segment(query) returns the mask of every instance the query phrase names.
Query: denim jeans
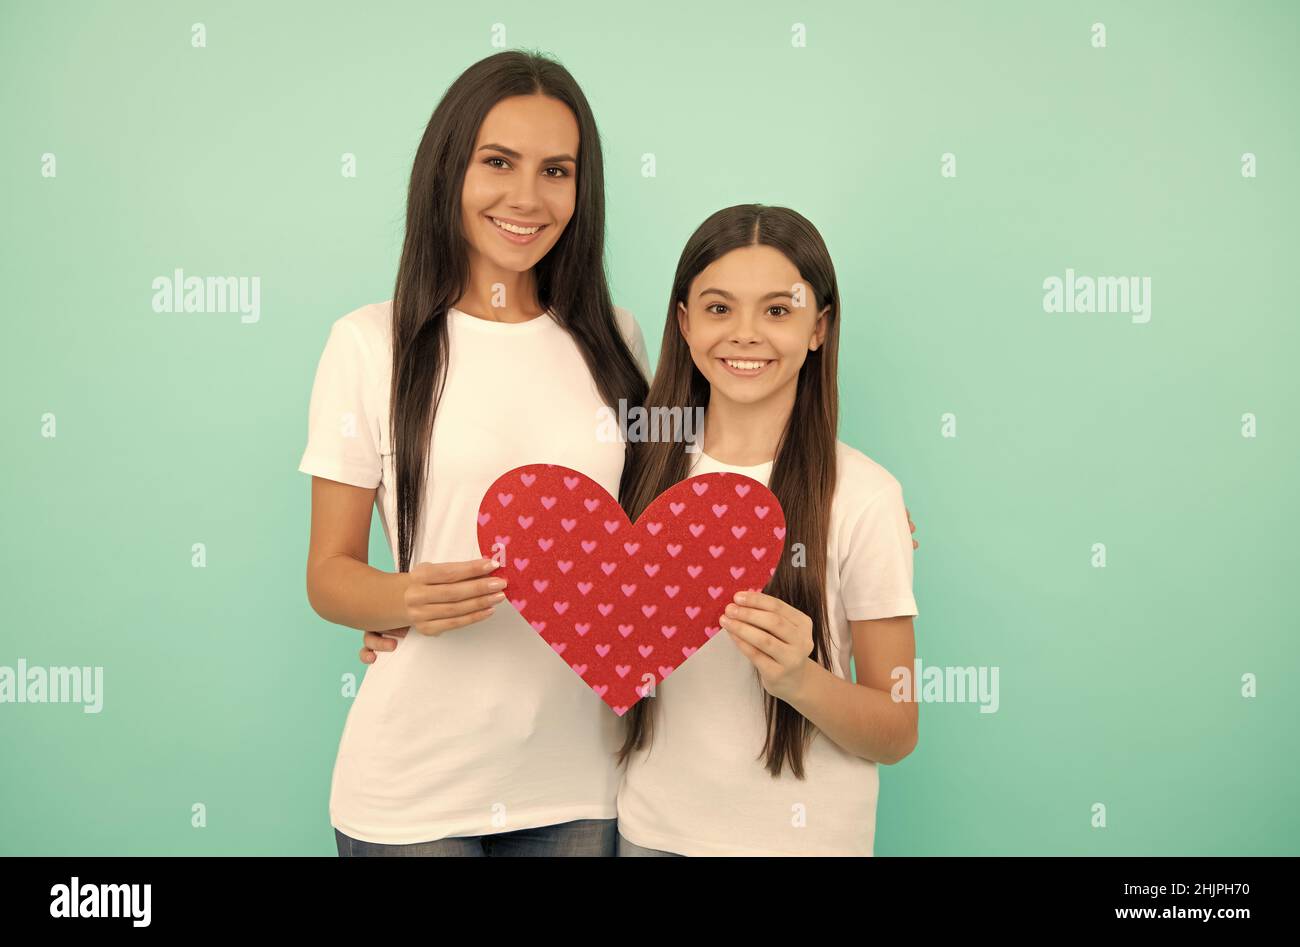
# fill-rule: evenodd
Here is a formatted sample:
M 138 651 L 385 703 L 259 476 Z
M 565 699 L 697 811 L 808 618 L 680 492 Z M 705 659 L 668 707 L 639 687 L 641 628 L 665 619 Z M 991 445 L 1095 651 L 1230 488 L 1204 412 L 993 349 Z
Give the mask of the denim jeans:
M 617 857 L 642 856 L 660 856 L 683 857 L 677 853 L 647 848 L 635 844 L 629 841 L 619 833 L 617 839 Z
M 404 856 L 465 857 L 498 856 L 507 857 L 530 856 L 611 856 L 615 855 L 616 819 L 585 819 L 488 835 L 449 837 L 431 841 L 406 844 L 382 844 L 355 839 L 334 828 L 339 856 Z

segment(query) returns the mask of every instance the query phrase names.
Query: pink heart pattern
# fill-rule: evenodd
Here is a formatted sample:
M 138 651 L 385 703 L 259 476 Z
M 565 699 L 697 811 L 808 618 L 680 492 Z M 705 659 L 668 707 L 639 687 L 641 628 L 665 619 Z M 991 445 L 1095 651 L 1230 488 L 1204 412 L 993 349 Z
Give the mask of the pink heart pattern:
M 503 565 L 495 574 L 507 578 L 506 598 L 571 669 L 620 717 L 720 631 L 718 619 L 737 591 L 764 589 L 784 553 L 785 519 L 778 500 L 763 484 L 740 474 L 719 471 L 688 478 L 659 495 L 633 524 L 613 496 L 583 473 L 558 465 L 530 464 L 505 472 L 486 490 L 476 518 L 480 551 Z

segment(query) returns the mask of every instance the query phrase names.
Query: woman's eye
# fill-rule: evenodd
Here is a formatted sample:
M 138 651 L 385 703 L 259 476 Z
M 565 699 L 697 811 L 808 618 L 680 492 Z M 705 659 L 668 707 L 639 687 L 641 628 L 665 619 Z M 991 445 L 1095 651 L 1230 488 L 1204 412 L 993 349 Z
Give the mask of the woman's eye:
M 552 175 L 547 175 L 554 177 L 567 177 L 568 175 L 567 169 L 557 166 L 553 166 L 545 170 L 550 171 L 556 171 L 560 174 Z
M 768 308 L 768 312 L 770 315 L 783 316 L 789 313 L 789 311 L 786 307 L 779 305 L 774 305 Z M 779 312 L 773 313 L 773 310 L 779 310 Z
M 716 304 L 711 304 L 705 307 L 706 311 L 716 315 L 724 315 L 727 313 L 715 311 L 720 309 L 725 311 L 726 307 L 725 304 L 715 303 Z
M 492 163 L 494 162 L 500 162 L 507 167 L 508 165 L 505 159 L 498 156 L 493 156 L 485 159 L 485 163 L 492 167 L 496 168 L 499 166 Z

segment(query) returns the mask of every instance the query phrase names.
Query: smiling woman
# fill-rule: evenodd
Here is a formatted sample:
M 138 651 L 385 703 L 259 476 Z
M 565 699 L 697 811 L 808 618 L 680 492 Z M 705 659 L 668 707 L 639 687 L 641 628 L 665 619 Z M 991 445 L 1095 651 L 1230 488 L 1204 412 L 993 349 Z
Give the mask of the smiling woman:
M 348 312 L 332 326 L 312 390 L 308 444 L 299 469 L 313 475 L 308 599 L 320 616 L 383 641 L 348 714 L 334 768 L 329 810 L 340 855 L 613 854 L 621 722 L 563 664 L 512 607 L 497 609 L 511 591 L 479 554 L 474 527 L 479 499 L 500 472 L 528 463 L 555 463 L 581 471 L 616 495 L 623 476 L 626 444 L 597 437 L 593 420 L 599 408 L 644 402 L 649 367 L 640 330 L 631 314 L 613 306 L 604 274 L 604 192 L 599 136 L 585 97 L 565 68 L 541 56 L 509 51 L 474 64 L 452 84 L 434 111 L 416 153 L 408 193 L 405 241 L 393 299 Z M 381 572 L 367 563 L 371 509 L 377 502 L 397 572 Z
M 494 277 L 492 299 L 461 299 L 461 307 L 471 312 L 498 312 L 498 321 L 517 321 L 519 305 L 530 311 L 537 306 L 536 291 L 526 276 L 557 242 L 574 214 L 580 131 L 574 113 L 560 101 L 540 94 L 505 98 L 490 109 L 478 133 L 473 159 L 466 170 L 462 196 L 462 226 L 469 245 L 471 263 Z

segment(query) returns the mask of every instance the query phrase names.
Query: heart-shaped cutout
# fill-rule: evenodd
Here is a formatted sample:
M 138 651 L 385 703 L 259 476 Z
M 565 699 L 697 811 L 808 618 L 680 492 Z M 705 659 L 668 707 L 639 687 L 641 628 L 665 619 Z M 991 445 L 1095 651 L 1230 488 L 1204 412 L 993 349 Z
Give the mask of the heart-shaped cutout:
M 583 473 L 558 465 L 530 464 L 505 472 L 487 489 L 480 503 L 477 531 L 481 553 L 503 565 L 496 573 L 508 579 L 507 598 L 563 661 L 620 717 L 720 631 L 718 620 L 737 591 L 765 588 L 784 550 L 785 520 L 779 501 L 763 484 L 743 475 L 726 472 L 707 473 L 683 480 L 658 496 L 633 524 L 613 496 Z

